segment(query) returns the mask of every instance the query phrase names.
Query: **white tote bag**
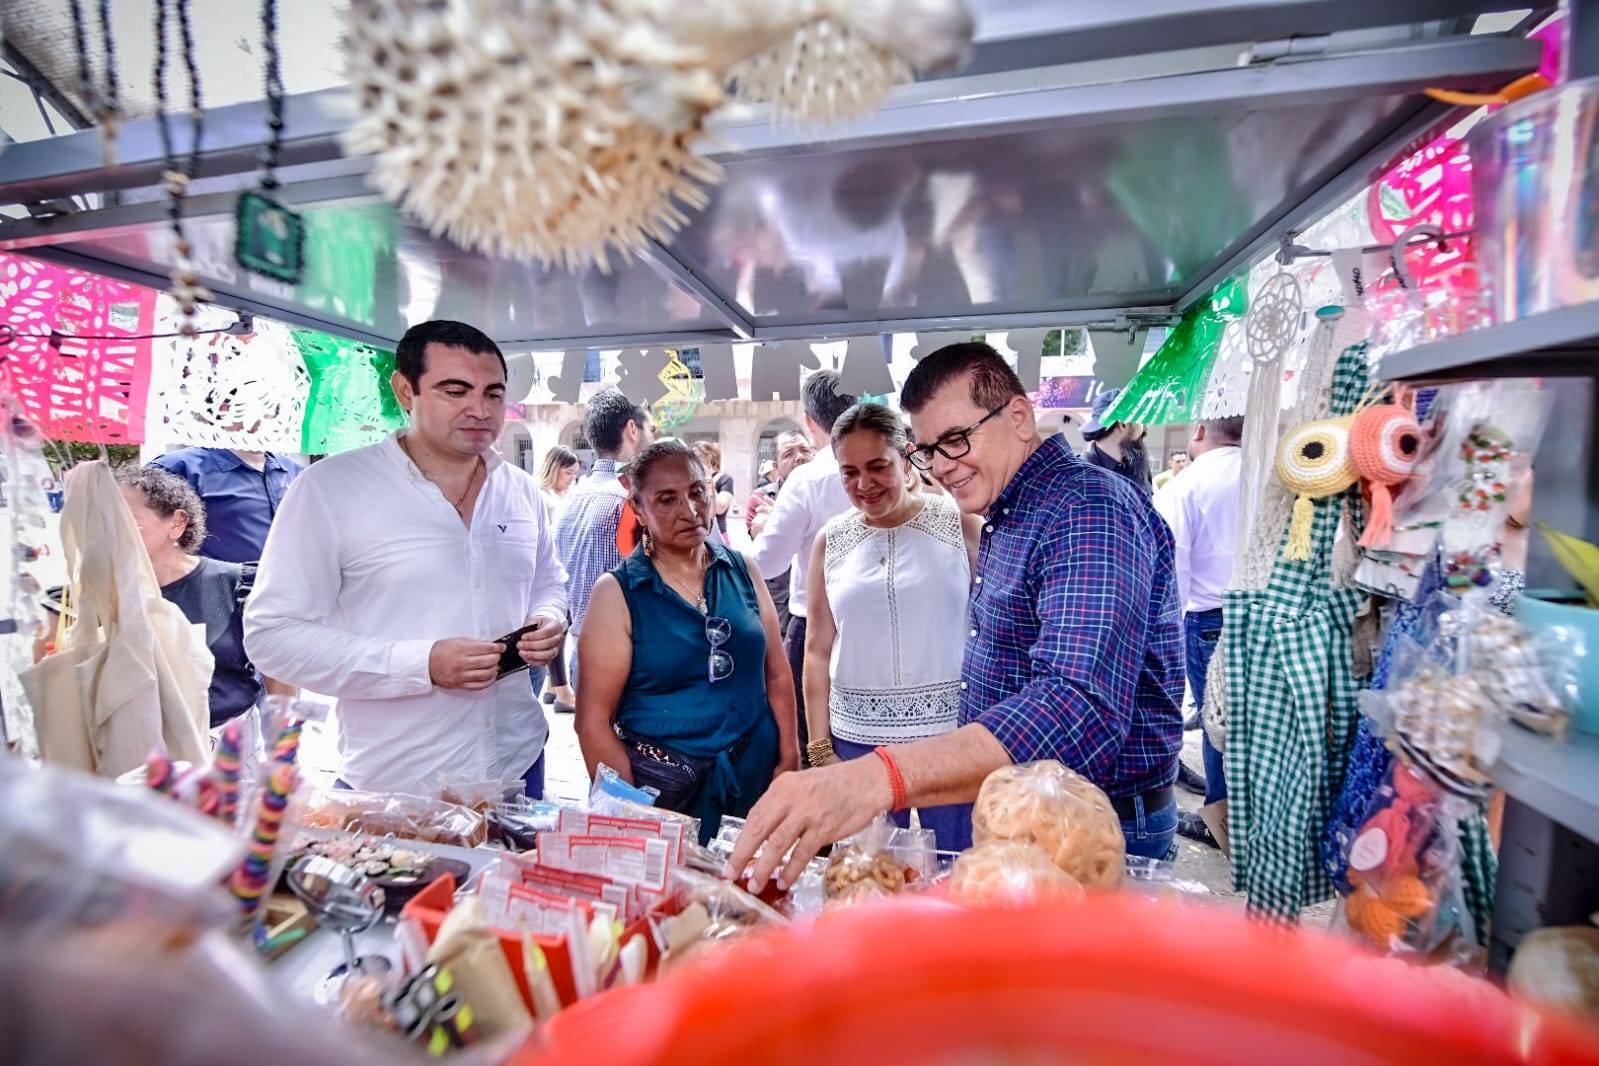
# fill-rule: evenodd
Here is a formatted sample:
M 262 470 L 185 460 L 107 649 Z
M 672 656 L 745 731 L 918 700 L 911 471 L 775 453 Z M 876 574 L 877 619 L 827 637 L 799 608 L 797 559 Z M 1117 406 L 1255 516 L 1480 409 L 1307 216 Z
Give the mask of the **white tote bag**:
M 78 465 L 68 473 L 62 521 L 62 540 L 76 614 L 57 653 L 19 675 L 33 708 L 41 758 L 46 762 L 75 766 L 113 779 L 142 764 L 153 749 L 164 749 L 173 759 L 201 763 L 207 758 L 208 691 L 214 664 L 202 627 L 189 623 L 178 607 L 164 600 L 131 514 L 104 462 Z

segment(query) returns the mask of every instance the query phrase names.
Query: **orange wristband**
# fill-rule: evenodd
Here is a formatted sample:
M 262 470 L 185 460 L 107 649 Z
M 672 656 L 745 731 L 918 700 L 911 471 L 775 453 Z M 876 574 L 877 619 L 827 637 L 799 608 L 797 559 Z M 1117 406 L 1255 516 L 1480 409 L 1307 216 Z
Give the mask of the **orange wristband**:
M 892 790 L 892 797 L 890 810 L 895 812 L 905 809 L 907 802 L 906 788 L 900 770 L 892 756 L 886 748 L 880 746 L 874 749 L 874 753 L 883 761 L 887 770 Z

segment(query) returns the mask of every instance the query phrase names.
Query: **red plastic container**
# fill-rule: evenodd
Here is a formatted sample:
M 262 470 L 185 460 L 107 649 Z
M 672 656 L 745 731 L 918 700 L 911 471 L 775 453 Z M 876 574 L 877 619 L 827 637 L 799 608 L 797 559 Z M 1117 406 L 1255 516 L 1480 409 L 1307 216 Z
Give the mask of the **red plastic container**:
M 407 903 L 401 911 L 402 920 L 412 920 L 422 929 L 429 944 L 433 943 L 446 916 L 453 905 L 456 886 L 453 876 L 446 875 L 436 880 Z M 557 993 L 563 1005 L 570 1006 L 578 1001 L 566 937 L 534 936 L 546 957 Z M 532 1014 L 537 1015 L 525 974 L 523 945 L 520 937 L 501 935 L 499 939 L 520 993 Z M 622 939 L 624 945 L 635 935 L 643 934 L 648 952 L 647 972 L 653 974 L 659 961 L 659 953 L 646 919 L 641 919 L 625 927 Z M 662 907 L 662 913 L 674 913 L 669 904 Z
M 453 905 L 456 886 L 453 876 L 446 875 L 437 879 L 405 905 L 401 913 L 402 920 L 413 920 L 424 931 L 428 944 L 433 943 L 444 920 Z M 577 1001 L 569 951 L 564 937 L 535 936 L 535 940 L 543 951 L 549 964 L 554 985 L 563 1004 L 569 1005 Z M 524 954 L 521 938 L 501 935 L 499 939 L 520 992 L 530 1012 L 534 1012 L 532 996 L 525 977 Z
M 561 1016 L 512 1061 L 518 1066 L 749 1066 L 825 1066 L 862 1063 L 943 1064 L 969 1061 L 1361 1064 L 1599 1063 L 1599 1032 L 1514 999 L 1483 979 L 1367 955 L 1346 941 L 1311 931 L 1288 933 L 1251 922 L 1240 913 L 1126 896 L 1100 896 L 1072 906 L 1024 910 L 971 910 L 929 901 L 896 901 L 835 914 L 813 928 L 767 932 L 670 974 L 657 984 L 595 997 Z

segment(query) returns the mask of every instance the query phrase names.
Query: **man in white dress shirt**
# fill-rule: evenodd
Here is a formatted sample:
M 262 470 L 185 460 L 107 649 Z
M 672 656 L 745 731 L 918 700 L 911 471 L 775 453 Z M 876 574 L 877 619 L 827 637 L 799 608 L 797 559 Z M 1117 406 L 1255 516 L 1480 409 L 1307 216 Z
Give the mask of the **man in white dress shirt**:
M 1206 673 L 1223 628 L 1223 606 L 1232 574 L 1238 533 L 1241 471 L 1241 436 L 1244 421 L 1242 417 L 1197 423 L 1188 446 L 1189 466 L 1157 494 L 1156 506 L 1173 531 L 1176 588 L 1184 611 L 1185 661 L 1188 684 L 1198 710 L 1202 715 Z M 1220 820 L 1227 795 L 1222 756 L 1202 729 L 1206 811 L 1212 822 Z M 1178 833 L 1212 845 L 1218 843 L 1204 821 L 1185 811 L 1179 817 Z
M 804 381 L 803 394 L 807 429 L 815 445 L 815 458 L 792 472 L 775 500 L 754 543 L 751 559 L 762 573 L 790 572 L 789 623 L 785 633 L 785 648 L 795 680 L 800 751 L 808 741 L 803 694 L 803 674 L 806 621 L 807 570 L 815 537 L 829 520 L 851 508 L 831 446 L 831 430 L 838 417 L 858 401 L 839 390 L 839 374 L 826 369 L 812 374 Z
M 378 444 L 328 458 L 305 472 L 286 496 L 270 533 L 245 618 L 245 645 L 253 661 L 271 677 L 338 698 L 340 780 L 354 788 L 381 792 L 414 791 L 440 780 L 524 779 L 529 795 L 541 794 L 547 723 L 526 675 L 497 676 L 504 646 L 494 640 L 537 621 L 514 649 L 524 662 L 541 667 L 559 650 L 568 623 L 564 578 L 535 479 L 491 450 L 504 425 L 506 372 L 503 354 L 489 337 L 462 322 L 434 321 L 411 327 L 399 343 L 392 387 L 411 424 Z

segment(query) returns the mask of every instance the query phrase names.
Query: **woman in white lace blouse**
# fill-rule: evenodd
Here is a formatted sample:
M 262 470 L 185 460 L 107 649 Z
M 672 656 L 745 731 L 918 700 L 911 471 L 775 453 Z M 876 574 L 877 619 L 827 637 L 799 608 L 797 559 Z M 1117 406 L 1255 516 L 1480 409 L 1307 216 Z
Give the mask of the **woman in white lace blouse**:
M 981 520 L 964 515 L 947 496 L 922 492 L 908 460 L 909 437 L 899 414 L 879 404 L 859 404 L 841 415 L 833 428 L 832 447 L 853 509 L 833 519 L 816 539 L 808 574 L 809 613 L 803 681 L 810 738 L 806 755 L 812 766 L 869 755 L 874 748 L 936 735 L 956 729 L 971 577 Z M 934 830 L 942 848 L 956 840 L 964 807 L 920 809 L 920 825 Z M 908 823 L 908 812 L 898 813 L 902 825 Z

